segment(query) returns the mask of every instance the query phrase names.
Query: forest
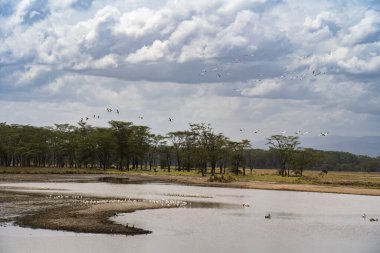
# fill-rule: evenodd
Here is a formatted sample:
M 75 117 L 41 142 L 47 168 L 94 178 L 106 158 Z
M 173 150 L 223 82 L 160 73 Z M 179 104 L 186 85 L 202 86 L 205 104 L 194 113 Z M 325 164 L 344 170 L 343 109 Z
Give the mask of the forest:
M 258 169 L 271 169 L 276 168 L 282 176 L 298 175 L 302 176 L 303 170 L 336 171 L 354 171 L 371 172 L 380 171 L 380 157 L 375 158 L 343 152 L 314 150 L 309 148 L 301 148 L 298 136 L 273 135 L 267 139 L 268 150 L 252 148 L 250 140 L 232 141 L 221 133 L 215 133 L 209 124 L 189 124 L 189 129 L 185 131 L 177 131 L 168 133 L 164 136 L 151 133 L 150 128 L 146 126 L 135 125 L 131 122 L 115 121 L 109 121 L 109 127 L 94 127 L 83 122 L 79 122 L 77 126 L 62 124 L 46 127 L 0 123 L 0 166 L 9 167 L 99 168 L 106 170 L 111 168 L 121 170 L 147 170 L 166 169 L 169 173 L 171 170 L 196 171 L 203 175 L 229 172 L 244 175 L 250 171 Z

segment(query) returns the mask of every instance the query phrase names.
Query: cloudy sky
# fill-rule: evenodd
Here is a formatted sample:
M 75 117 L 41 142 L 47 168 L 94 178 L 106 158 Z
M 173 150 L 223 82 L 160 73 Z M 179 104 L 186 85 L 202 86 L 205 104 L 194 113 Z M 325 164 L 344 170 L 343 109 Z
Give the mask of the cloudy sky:
M 211 123 L 216 132 L 222 132 L 236 141 L 245 138 L 255 141 L 286 130 L 290 135 L 297 131 L 308 131 L 311 137 L 327 131 L 333 136 L 380 136 L 380 5 L 378 1 L 346 0 L 210 0 L 206 1 L 166 0 L 74 0 L 57 1 L 38 0 L 0 0 L 0 122 L 49 126 L 58 123 L 76 124 L 82 117 L 89 117 L 89 124 L 96 126 L 107 126 L 107 122 L 113 119 L 151 126 L 152 132 L 164 134 L 170 131 L 188 129 L 188 123 Z M 113 108 L 114 112 L 108 113 L 106 108 Z M 257 129 L 262 130 L 257 135 L 252 132 Z M 175 119 L 171 124 L 168 120 L 169 116 Z M 93 114 L 101 116 L 93 120 Z M 116 107 L 121 113 L 115 113 Z

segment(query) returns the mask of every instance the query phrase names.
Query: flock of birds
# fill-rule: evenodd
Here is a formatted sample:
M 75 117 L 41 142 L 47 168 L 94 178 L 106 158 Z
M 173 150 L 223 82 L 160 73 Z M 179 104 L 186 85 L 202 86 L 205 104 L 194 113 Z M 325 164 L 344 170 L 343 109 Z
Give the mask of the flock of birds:
M 234 64 L 242 64 L 249 63 L 251 58 L 261 55 L 256 55 L 252 53 L 248 53 L 243 55 L 239 56 L 219 58 L 219 62 L 211 64 L 200 70 L 199 76 L 214 75 L 215 73 L 218 78 L 231 74 L 227 71 L 229 65 Z M 284 72 L 281 76 L 275 77 L 275 79 L 282 80 L 303 80 L 309 78 L 313 78 L 324 75 L 327 75 L 327 72 L 319 69 L 312 69 L 306 72 Z M 266 75 L 262 74 L 256 74 L 256 78 L 253 79 L 253 81 L 258 83 L 262 82 L 266 79 Z M 116 113 L 116 116 L 120 114 L 119 108 L 113 108 L 107 107 L 105 111 L 109 114 Z M 306 135 L 311 133 L 308 131 L 303 131 L 299 130 L 290 134 L 294 134 L 298 136 Z M 80 118 L 79 123 L 87 123 L 91 117 L 87 116 Z M 325 132 L 320 132 L 317 136 L 325 137 L 329 135 L 329 131 Z M 92 119 L 97 120 L 101 119 L 101 115 L 97 114 L 92 115 Z M 242 95 L 243 90 L 241 89 L 233 88 L 234 91 Z M 312 55 L 308 55 L 304 56 L 298 57 L 302 60 L 309 58 Z M 257 129 L 253 130 L 253 134 L 260 134 L 261 130 Z M 136 118 L 139 120 L 143 120 L 144 116 L 140 115 Z M 173 117 L 168 117 L 169 123 L 174 121 Z M 283 135 L 287 135 L 287 131 L 283 130 L 280 134 Z M 246 132 L 242 127 L 238 130 L 241 132 Z M 205 56 L 205 54 L 201 52 L 201 56 Z
M 119 115 L 120 114 L 120 110 L 117 108 L 114 109 L 112 108 L 107 107 L 105 111 L 109 114 L 116 113 L 116 115 Z M 308 131 L 303 131 L 299 130 L 293 133 L 297 136 L 300 136 L 310 134 L 310 132 Z M 81 117 L 79 123 L 87 123 L 90 119 L 89 115 L 84 117 Z M 98 114 L 93 114 L 92 118 L 95 120 L 97 120 L 101 119 L 101 116 Z M 328 130 L 327 132 L 321 132 L 320 131 L 319 136 L 324 137 L 328 136 L 329 134 Z M 261 133 L 261 130 L 260 129 L 256 129 L 252 131 L 253 134 L 257 134 Z M 284 130 L 279 133 L 282 135 L 287 135 L 288 131 Z M 172 117 L 168 117 L 168 122 L 172 123 L 174 120 L 174 118 Z M 143 120 L 144 118 L 144 116 L 140 115 L 137 117 L 139 120 Z M 245 132 L 245 129 L 241 128 L 238 130 L 241 132 Z
M 245 64 L 250 62 L 250 58 L 255 57 L 255 54 L 246 54 L 241 57 L 228 57 L 220 58 L 218 63 L 214 63 L 207 66 L 200 70 L 199 75 L 202 76 L 210 75 L 220 78 L 227 76 L 231 74 L 230 72 L 226 70 L 230 65 Z M 316 77 L 324 75 L 327 75 L 327 72 L 319 69 L 314 69 L 307 72 L 298 72 L 292 71 L 284 73 L 278 77 L 275 77 L 275 79 L 282 80 L 304 80 L 311 77 L 315 78 Z M 259 83 L 265 80 L 264 74 L 256 74 L 257 78 L 252 81 Z M 308 58 L 310 56 L 303 56 L 302 59 Z
M 118 116 L 120 113 L 120 112 L 118 108 L 115 108 L 115 109 L 107 107 L 106 110 L 106 111 L 108 114 L 112 114 L 113 112 L 117 114 Z M 79 123 L 87 123 L 90 119 L 90 117 L 89 116 L 85 116 L 80 118 Z M 101 119 L 101 116 L 98 114 L 93 114 L 93 117 L 92 117 L 94 120 L 99 119 Z M 174 118 L 172 117 L 168 117 L 168 121 L 171 122 L 175 121 L 174 120 Z M 143 120 L 145 118 L 141 115 L 137 117 L 139 120 Z
M 298 136 L 310 134 L 310 132 L 308 131 L 303 132 L 300 130 L 297 131 L 293 133 L 297 136 Z M 323 132 L 319 133 L 319 136 L 325 137 L 329 135 L 329 134 L 328 130 L 327 132 Z M 259 129 L 255 129 L 257 130 L 253 130 L 254 135 L 255 134 L 258 134 L 262 131 Z M 286 135 L 288 131 L 284 130 L 279 133 L 282 135 Z M 239 129 L 240 132 L 244 132 L 244 129 L 242 128 Z
M 50 195 L 46 198 L 52 200 L 73 200 L 82 204 L 89 205 L 105 204 L 114 203 L 128 203 L 132 204 L 143 203 L 150 203 L 161 206 L 162 207 L 185 207 L 190 205 L 192 204 L 185 201 L 166 199 L 149 200 L 137 199 L 126 198 L 122 199 L 93 199 L 85 196 L 75 195 Z
M 77 195 L 49 195 L 46 199 L 55 200 L 67 200 L 71 199 L 76 201 L 80 201 L 80 203 L 88 205 L 92 205 L 112 203 L 129 203 L 134 204 L 146 202 L 144 203 L 151 203 L 165 207 L 186 207 L 191 206 L 191 201 L 190 203 L 185 201 L 178 200 L 164 199 L 153 200 L 133 199 L 125 197 L 124 199 L 94 199 L 83 196 Z M 169 194 L 166 196 L 193 197 L 204 197 L 203 195 L 193 194 L 184 194 L 186 195 L 178 194 Z M 249 208 L 251 205 L 247 201 L 241 205 L 245 208 Z M 378 222 L 378 218 L 372 218 L 372 217 L 368 219 L 371 222 Z M 265 219 L 271 219 L 272 215 L 269 213 L 264 216 Z M 360 216 L 364 219 L 367 219 L 367 214 L 364 213 Z M 209 197 L 211 196 L 206 196 Z

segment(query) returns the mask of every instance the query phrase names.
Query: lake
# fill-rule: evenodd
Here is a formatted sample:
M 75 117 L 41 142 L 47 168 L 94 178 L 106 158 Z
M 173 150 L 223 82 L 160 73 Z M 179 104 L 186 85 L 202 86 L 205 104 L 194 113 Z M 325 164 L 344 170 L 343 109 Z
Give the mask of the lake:
M 0 227 L 0 252 L 8 253 L 19 252 L 86 252 L 91 253 L 110 252 L 114 253 L 123 252 L 188 252 L 246 252 L 291 253 L 312 252 L 376 253 L 380 252 L 380 222 L 369 222 L 369 217 L 380 218 L 380 197 L 337 194 L 224 188 L 203 187 L 153 183 L 139 184 L 116 184 L 100 182 L 98 183 L 9 183 L 0 185 L 9 187 L 32 187 L 38 191 L 68 194 L 78 194 L 105 197 L 117 197 L 151 199 L 171 199 L 184 200 L 192 203 L 186 208 L 145 210 L 127 214 L 120 214 L 112 218 L 116 223 L 129 224 L 153 231 L 153 234 L 133 236 L 84 234 L 36 229 L 21 228 L 10 224 Z M 361 217 L 362 213 L 367 213 L 367 220 Z M 242 203 L 249 203 L 250 207 L 244 208 Z M 271 219 L 264 218 L 270 212 Z

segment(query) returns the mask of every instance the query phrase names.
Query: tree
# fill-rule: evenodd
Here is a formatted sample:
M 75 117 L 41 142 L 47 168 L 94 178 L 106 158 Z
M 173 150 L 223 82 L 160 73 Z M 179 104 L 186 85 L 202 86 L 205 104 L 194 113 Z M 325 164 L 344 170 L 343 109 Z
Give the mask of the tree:
M 186 138 L 188 134 L 188 132 L 186 131 L 177 131 L 175 132 L 171 132 L 167 134 L 167 138 L 169 139 L 173 146 L 175 153 L 177 165 L 177 169 L 180 170 L 183 164 L 183 157 L 185 148 Z
M 290 164 L 292 161 L 294 153 L 295 148 L 301 143 L 297 140 L 300 138 L 296 136 L 272 135 L 270 138 L 267 138 L 268 142 L 266 145 L 268 145 L 271 151 L 275 153 L 279 162 L 280 166 L 279 173 L 283 176 L 290 176 Z
M 109 129 L 103 128 L 97 128 L 93 133 L 92 138 L 94 139 L 96 156 L 99 162 L 101 168 L 102 166 L 103 170 L 105 170 L 111 167 L 112 163 L 112 154 L 115 150 L 115 142 L 114 142 L 112 137 L 112 133 Z
M 149 131 L 149 127 L 143 126 L 137 126 L 131 125 L 130 127 L 131 133 L 130 131 L 129 144 L 129 151 L 133 160 L 133 169 L 138 169 L 138 165 L 140 164 L 141 168 L 141 170 L 144 163 L 144 158 L 149 148 L 149 138 L 150 134 Z
M 158 135 L 150 134 L 149 137 L 148 141 L 149 143 L 148 158 L 149 166 L 149 170 L 152 170 L 152 165 L 154 165 L 155 172 L 156 170 L 157 164 L 158 148 L 164 144 L 165 137 Z
M 118 170 L 122 170 L 124 165 L 124 161 L 127 160 L 126 165 L 127 163 L 127 169 L 129 170 L 130 155 L 129 154 L 131 131 L 132 122 L 130 122 L 114 121 L 114 120 L 109 122 L 111 126 L 111 130 L 114 137 L 115 138 L 116 152 L 117 157 L 118 161 Z
M 232 158 L 231 156 L 232 167 L 232 171 L 236 174 L 238 175 L 239 173 L 239 167 L 242 166 L 243 166 L 243 175 L 245 175 L 244 154 L 245 150 L 250 147 L 250 141 L 248 140 L 242 140 L 241 142 L 237 142 L 229 141 L 228 147 L 229 146 L 230 147 Z
M 291 166 L 293 171 L 294 171 L 295 175 L 303 176 L 303 172 L 307 167 L 316 162 L 320 160 L 321 156 L 316 152 L 312 149 L 308 148 L 297 148 L 294 152 L 293 158 L 291 162 Z

